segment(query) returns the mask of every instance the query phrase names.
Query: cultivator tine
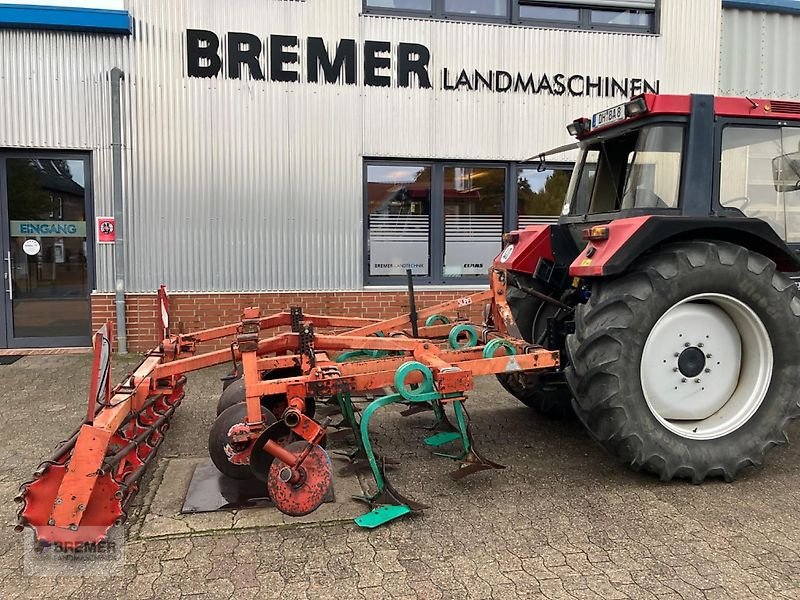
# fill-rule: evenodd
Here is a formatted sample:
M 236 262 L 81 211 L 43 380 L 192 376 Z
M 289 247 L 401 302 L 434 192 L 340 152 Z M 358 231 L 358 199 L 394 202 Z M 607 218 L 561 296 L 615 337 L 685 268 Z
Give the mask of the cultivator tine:
M 463 459 L 458 469 L 450 474 L 452 480 L 459 480 L 470 475 L 486 470 L 502 470 L 506 468 L 505 466 L 487 459 L 480 455 L 473 447 Z
M 426 403 L 415 403 L 413 404 L 407 404 L 408 408 L 400 412 L 401 416 L 407 417 L 422 413 L 431 412 L 433 409 L 431 405 Z

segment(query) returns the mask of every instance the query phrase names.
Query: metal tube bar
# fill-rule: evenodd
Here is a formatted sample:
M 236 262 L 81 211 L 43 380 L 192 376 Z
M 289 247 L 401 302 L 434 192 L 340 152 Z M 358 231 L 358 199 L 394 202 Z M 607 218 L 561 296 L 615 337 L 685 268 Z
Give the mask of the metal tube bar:
M 118 347 L 118 353 L 127 354 L 126 310 L 125 299 L 126 258 L 125 253 L 125 238 L 122 176 L 122 132 L 121 109 L 121 82 L 124 77 L 123 71 L 116 67 L 111 72 L 111 115 L 112 183 L 113 211 L 115 223 L 114 266 L 115 288 L 116 323 Z

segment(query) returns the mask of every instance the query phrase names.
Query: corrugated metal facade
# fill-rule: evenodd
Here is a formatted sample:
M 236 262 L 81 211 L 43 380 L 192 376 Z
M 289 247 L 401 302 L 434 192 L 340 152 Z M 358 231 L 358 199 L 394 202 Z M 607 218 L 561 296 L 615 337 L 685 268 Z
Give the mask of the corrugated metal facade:
M 748 10 L 724 9 L 721 42 L 720 94 L 785 99 L 800 99 L 800 61 L 796 60 L 800 53 L 800 15 Z
M 109 72 L 115 65 L 127 72 L 124 85 L 125 197 L 130 292 L 154 290 L 163 281 L 176 291 L 350 290 L 363 288 L 362 157 L 469 159 L 515 161 L 566 142 L 565 123 L 616 103 L 621 99 L 556 96 L 442 89 L 442 69 L 574 74 L 659 81 L 661 93 L 713 92 L 717 86 L 721 3 L 708 0 L 663 0 L 660 36 L 561 30 L 360 15 L 361 0 L 308 0 L 300 3 L 277 0 L 138 0 L 129 3 L 136 25 L 131 39 L 69 33 L 0 31 L 0 147 L 87 149 L 93 153 L 96 214 L 111 212 Z M 360 58 L 364 40 L 420 43 L 431 49 L 431 89 L 365 87 L 360 76 L 357 85 L 304 84 L 305 38 L 322 36 L 331 51 L 339 39 L 355 38 Z M 299 36 L 301 83 L 186 77 L 186 29 L 251 32 L 263 39 L 274 33 Z M 112 290 L 110 250 L 102 247 L 98 260 L 98 291 Z

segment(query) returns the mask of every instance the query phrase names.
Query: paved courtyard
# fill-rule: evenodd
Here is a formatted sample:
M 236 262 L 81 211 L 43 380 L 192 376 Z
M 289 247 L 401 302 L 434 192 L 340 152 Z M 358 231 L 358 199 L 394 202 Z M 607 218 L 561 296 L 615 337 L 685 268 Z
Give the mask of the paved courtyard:
M 396 489 L 431 507 L 422 514 L 373 531 L 360 530 L 350 520 L 363 509 L 346 497 L 359 481 L 337 482 L 337 501 L 303 524 L 281 518 L 271 509 L 257 509 L 207 516 L 177 517 L 192 465 L 205 458 L 207 433 L 213 418 L 221 368 L 191 375 L 187 397 L 172 422 L 168 437 L 149 473 L 126 528 L 125 566 L 109 577 L 27 576 L 23 567 L 23 536 L 14 532 L 17 487 L 79 421 L 85 410 L 89 355 L 27 357 L 0 369 L 1 432 L 0 441 L 0 598 L 204 598 L 422 598 L 641 598 L 665 600 L 683 598 L 800 598 L 800 443 L 774 451 L 762 471 L 749 471 L 732 485 L 714 481 L 698 487 L 681 481 L 665 484 L 621 466 L 589 440 L 578 424 L 545 422 L 505 393 L 494 380 L 482 380 L 469 401 L 477 444 L 486 456 L 508 466 L 505 471 L 485 472 L 455 483 L 447 475 L 455 466 L 422 447 L 426 415 L 402 418 L 396 410 L 378 416 L 375 438 L 383 453 L 402 462 L 390 475 Z M 121 373 L 132 366 L 134 359 L 126 359 L 115 369 Z M 792 438 L 800 437 L 797 424 L 789 432 Z

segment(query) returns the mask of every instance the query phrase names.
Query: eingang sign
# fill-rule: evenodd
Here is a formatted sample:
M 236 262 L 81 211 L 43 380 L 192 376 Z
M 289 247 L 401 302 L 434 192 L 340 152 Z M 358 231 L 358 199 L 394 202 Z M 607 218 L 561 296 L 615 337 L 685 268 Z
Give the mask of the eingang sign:
M 320 73 L 327 83 L 357 84 L 357 74 L 361 75 L 362 85 L 374 87 L 392 87 L 393 78 L 399 88 L 411 87 L 414 79 L 418 88 L 429 89 L 433 87 L 430 70 L 431 50 L 422 44 L 402 42 L 395 45 L 387 41 L 366 40 L 359 47 L 354 39 L 339 39 L 332 55 L 321 37 L 307 37 L 304 56 L 300 56 L 300 38 L 292 35 L 272 35 L 264 39 L 250 33 L 230 32 L 225 35 L 226 48 L 216 32 L 191 28 L 187 32 L 187 76 L 195 78 L 214 78 L 221 76 L 235 80 L 245 78 L 245 69 L 253 80 L 259 81 L 320 83 Z M 660 93 L 660 81 L 637 76 L 614 77 L 609 75 L 553 72 L 511 72 L 500 69 L 486 70 L 444 67 L 438 79 L 440 89 L 451 91 L 489 91 L 499 93 L 509 92 L 558 96 L 629 97 L 645 92 Z M 393 70 L 394 78 L 386 71 Z

